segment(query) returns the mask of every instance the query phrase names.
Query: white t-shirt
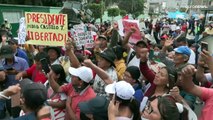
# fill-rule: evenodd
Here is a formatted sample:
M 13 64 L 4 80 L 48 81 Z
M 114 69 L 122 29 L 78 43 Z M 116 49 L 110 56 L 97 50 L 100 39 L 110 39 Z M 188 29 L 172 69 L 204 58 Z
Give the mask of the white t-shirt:
M 128 64 L 127 62 L 127 67 L 134 66 L 138 67 L 139 68 L 140 60 L 141 59 L 136 57 L 136 56 L 136 54 Z M 133 54 L 131 53 L 135 51 L 131 48 L 128 54 L 127 61 L 129 61 L 130 57 L 130 55 Z
M 205 76 L 208 81 L 213 83 L 213 79 L 211 75 L 211 73 L 206 73 Z
M 195 53 L 194 51 L 190 49 L 191 51 L 191 53 L 188 63 L 193 64 L 195 64 L 195 56 L 196 58 Z
M 176 27 L 177 27 L 176 24 L 172 24 L 170 25 L 171 31 L 175 31 Z

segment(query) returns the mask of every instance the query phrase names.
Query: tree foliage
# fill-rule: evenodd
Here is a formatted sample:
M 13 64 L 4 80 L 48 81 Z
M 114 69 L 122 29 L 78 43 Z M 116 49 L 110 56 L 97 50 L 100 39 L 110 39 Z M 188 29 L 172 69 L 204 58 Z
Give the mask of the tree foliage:
M 121 10 L 125 10 L 128 12 L 126 13 L 131 13 L 132 14 L 136 17 L 143 13 L 144 7 L 144 0 L 119 0 L 118 5 Z
M 108 10 L 107 8 L 108 14 L 108 16 L 113 17 L 118 16 L 120 12 L 119 8 L 109 8 Z
M 102 14 L 102 4 L 90 3 L 92 4 L 88 4 L 87 6 L 93 13 L 93 17 L 96 19 L 101 18 Z
M 32 5 L 47 6 L 62 6 L 62 0 L 0 0 L 0 3 L 3 4 L 12 4 L 27 5 Z
M 121 16 L 125 16 L 127 14 L 126 10 L 120 10 L 120 14 Z

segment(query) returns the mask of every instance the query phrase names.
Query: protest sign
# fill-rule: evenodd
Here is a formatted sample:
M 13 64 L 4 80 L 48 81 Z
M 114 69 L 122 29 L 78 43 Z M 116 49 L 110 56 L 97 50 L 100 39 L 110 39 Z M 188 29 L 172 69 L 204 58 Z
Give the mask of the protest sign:
M 91 31 L 87 31 L 85 28 L 84 30 L 85 26 L 84 24 L 79 24 L 81 25 L 75 25 L 71 31 L 73 32 L 71 32 L 76 44 L 76 46 L 78 50 L 82 49 L 82 45 L 83 46 L 86 48 L 92 48 L 94 44 L 94 39 L 92 35 L 92 32 Z
M 26 28 L 25 19 L 26 18 L 22 17 L 19 22 L 19 26 L 18 35 L 18 44 L 25 44 L 25 41 L 27 33 Z
M 46 13 L 30 12 L 26 12 L 25 14 L 26 24 L 27 34 L 30 40 L 25 43 L 37 45 L 60 46 L 64 46 L 67 39 L 68 39 L 67 34 L 68 34 L 67 21 L 67 15 L 65 14 L 54 14 Z
M 119 30 L 119 34 L 122 36 L 126 35 L 127 33 L 131 31 L 131 27 L 135 27 L 136 28 L 136 32 L 132 34 L 132 35 L 129 40 L 130 43 L 134 43 L 134 45 L 137 41 L 141 40 L 142 37 L 141 34 L 139 27 L 139 20 L 130 20 L 122 19 L 124 20 L 119 20 L 118 22 Z

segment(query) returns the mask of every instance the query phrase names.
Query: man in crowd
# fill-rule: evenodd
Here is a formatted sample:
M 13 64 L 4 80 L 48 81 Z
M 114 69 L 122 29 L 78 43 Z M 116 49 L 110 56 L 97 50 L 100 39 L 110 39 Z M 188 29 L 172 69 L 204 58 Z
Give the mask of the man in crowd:
M 49 79 L 50 86 L 52 87 L 55 92 L 65 92 L 68 97 L 67 101 L 66 102 L 66 111 L 65 120 L 79 120 L 80 118 L 80 109 L 78 105 L 81 102 L 89 100 L 95 97 L 96 95 L 93 89 L 91 88 L 90 83 L 90 82 L 93 78 L 93 73 L 91 69 L 83 66 L 84 67 L 74 68 L 70 67 L 69 70 L 70 75 L 71 73 L 71 78 L 72 82 L 67 85 L 59 86 L 53 78 L 53 76 L 52 75 L 48 75 L 50 76 Z
M 18 40 L 12 38 L 12 39 L 9 40 L 8 44 L 11 46 L 15 56 L 20 57 L 24 59 L 28 62 L 29 62 L 28 56 L 27 55 L 25 51 L 19 48 L 18 44 Z

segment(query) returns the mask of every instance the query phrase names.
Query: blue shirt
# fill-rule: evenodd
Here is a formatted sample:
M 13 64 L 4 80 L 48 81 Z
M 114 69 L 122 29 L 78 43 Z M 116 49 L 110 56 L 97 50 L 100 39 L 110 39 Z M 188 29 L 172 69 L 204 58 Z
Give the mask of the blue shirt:
M 6 59 L 3 59 L 2 64 L 5 70 L 10 69 L 14 69 L 18 72 L 21 72 L 26 70 L 30 67 L 29 66 L 26 60 L 22 58 L 14 56 L 14 60 L 13 64 L 6 64 L 8 63 L 4 60 Z M 13 74 L 15 75 L 7 75 L 8 78 L 6 82 L 6 86 L 8 87 L 12 85 L 14 85 L 18 83 L 18 80 L 15 80 L 15 76 L 17 75 Z
M 37 120 L 36 116 L 34 112 L 30 113 L 26 115 L 13 119 L 15 120 Z
M 26 60 L 28 64 L 29 62 L 29 60 L 27 55 L 25 51 L 19 48 L 17 48 L 17 52 L 16 52 L 15 56 L 20 57 Z
M 133 86 L 133 87 L 135 91 L 135 92 L 134 96 L 136 100 L 137 100 L 140 104 L 142 100 L 144 95 L 143 94 L 141 87 L 137 84 Z

